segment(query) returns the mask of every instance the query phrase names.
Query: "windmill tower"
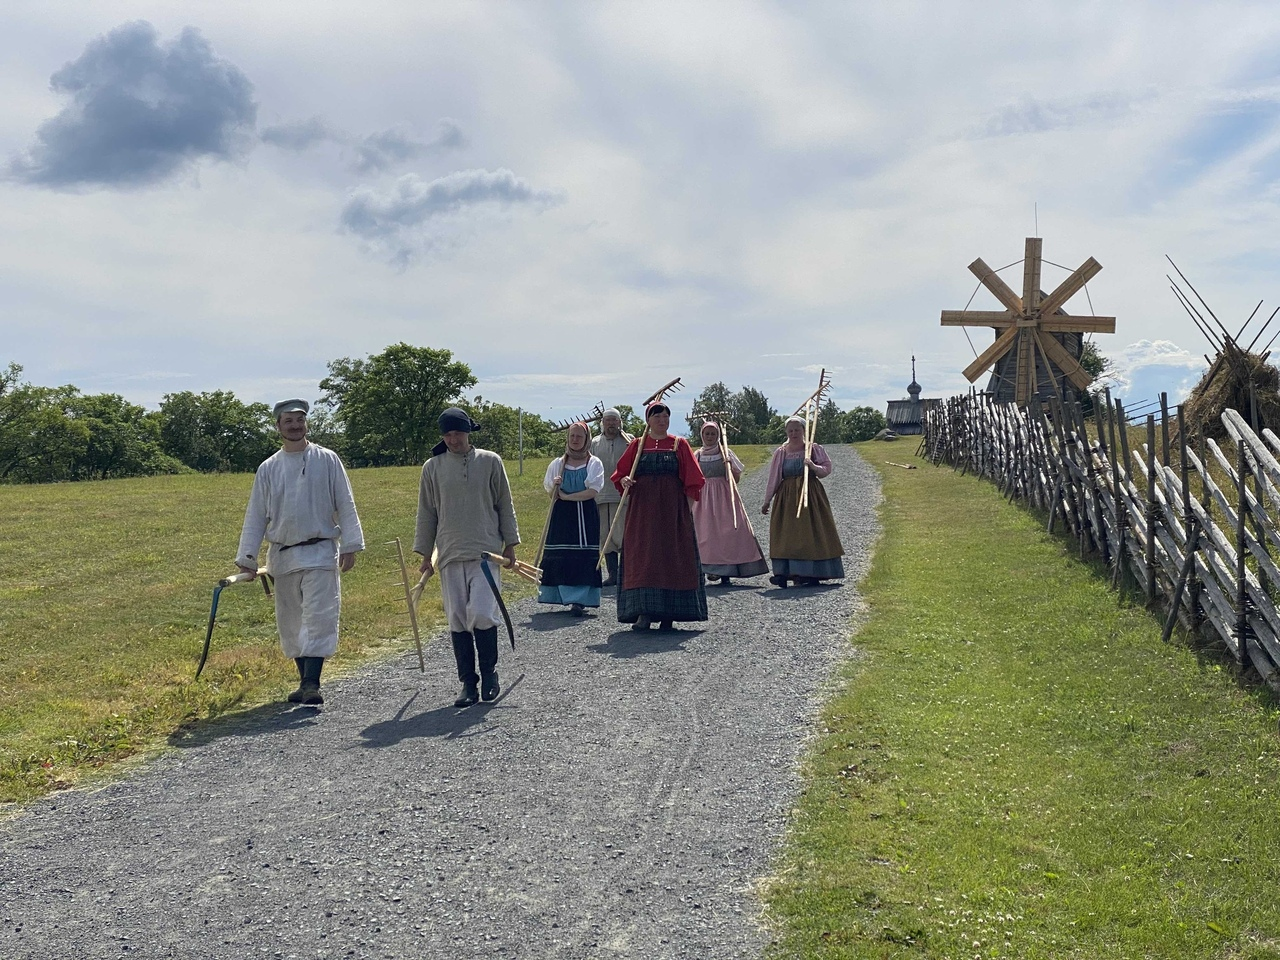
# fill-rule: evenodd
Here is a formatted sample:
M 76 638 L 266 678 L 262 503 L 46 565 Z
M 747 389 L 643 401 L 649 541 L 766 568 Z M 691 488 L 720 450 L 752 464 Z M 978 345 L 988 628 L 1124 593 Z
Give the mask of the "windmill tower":
M 986 391 L 998 402 L 1016 401 L 1022 407 L 1036 394 L 1069 399 L 1092 384 L 1092 378 L 1080 365 L 1084 333 L 1115 333 L 1115 317 L 1070 316 L 1061 308 L 1103 268 L 1092 256 L 1048 295 L 1041 290 L 1042 239 L 1026 238 L 1022 294 L 1021 298 L 979 257 L 968 268 L 1006 309 L 1000 311 L 944 310 L 941 315 L 941 326 L 988 326 L 996 329 L 996 340 L 962 372 L 973 383 L 990 368 L 993 372 Z

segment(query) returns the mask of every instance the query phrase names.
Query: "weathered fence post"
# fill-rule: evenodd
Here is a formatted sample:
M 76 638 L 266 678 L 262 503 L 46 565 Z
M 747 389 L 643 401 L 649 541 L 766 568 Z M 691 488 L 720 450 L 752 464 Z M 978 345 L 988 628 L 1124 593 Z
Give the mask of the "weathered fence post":
M 1237 488 L 1239 504 L 1237 510 L 1236 550 L 1237 554 L 1237 596 L 1236 627 L 1238 654 L 1242 669 L 1248 667 L 1248 609 L 1247 572 L 1245 560 L 1246 548 L 1245 538 L 1246 534 L 1245 516 L 1248 509 L 1246 500 L 1247 492 L 1247 472 L 1246 442 L 1242 439 L 1237 442 L 1238 453 Z
M 1145 592 L 1149 603 L 1156 599 L 1156 540 L 1155 529 L 1157 521 L 1155 489 L 1156 482 L 1155 473 L 1155 414 L 1147 414 L 1147 469 L 1146 534 L 1147 538 L 1145 555 L 1147 567 Z

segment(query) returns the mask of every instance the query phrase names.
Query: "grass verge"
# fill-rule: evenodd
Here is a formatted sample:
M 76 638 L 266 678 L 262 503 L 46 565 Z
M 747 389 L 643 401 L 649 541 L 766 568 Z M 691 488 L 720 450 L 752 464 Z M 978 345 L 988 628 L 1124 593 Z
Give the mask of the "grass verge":
M 34 486 L 0 485 L 4 551 L 0 552 L 0 807 L 73 785 L 157 746 L 187 724 L 276 700 L 296 684 L 296 672 L 279 651 L 272 604 L 255 584 L 222 591 L 209 661 L 199 682 L 193 678 L 217 579 L 231 573 L 252 475 L 200 475 Z M 342 641 L 325 676 L 339 675 L 370 659 L 406 651 L 412 643 L 393 540 L 400 536 L 414 582 L 417 558 L 412 553 L 419 467 L 354 470 L 350 476 L 368 547 L 343 580 Z M 527 459 L 522 476 L 515 462 L 507 464 L 524 542 L 517 553 L 528 561 L 536 555 L 548 503 L 541 484 L 547 461 Z M 431 585 L 423 595 L 419 618 L 428 657 L 449 655 L 430 646 L 442 618 L 438 589 Z M 763 462 L 768 449 L 745 447 L 737 451 L 749 468 Z M 532 587 L 508 577 L 507 597 L 529 596 Z
M 1280 819 L 1276 819 L 1277 713 L 1269 695 L 1237 686 L 1229 669 L 1182 646 L 1161 644 L 1158 620 L 1109 591 L 1102 571 L 1072 558 L 1073 545 L 1045 534 L 1042 519 L 1005 503 L 991 484 L 919 462 L 916 471 L 885 464 L 908 459 L 902 445 L 868 443 L 859 449 L 884 475 L 883 536 L 863 588 L 871 612 L 806 761 L 806 788 L 795 814 L 778 875 L 766 886 L 767 907 L 778 927 L 779 957 L 1280 958 L 1280 908 L 1273 894 L 1280 871 Z

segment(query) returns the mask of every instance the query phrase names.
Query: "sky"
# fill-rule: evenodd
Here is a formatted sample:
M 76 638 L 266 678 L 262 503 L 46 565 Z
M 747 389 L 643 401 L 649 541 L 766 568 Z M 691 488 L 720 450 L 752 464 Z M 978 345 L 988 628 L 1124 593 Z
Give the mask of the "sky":
M 1069 313 L 1117 316 L 1117 333 L 1095 338 L 1114 365 L 1115 392 L 1133 405 L 1167 390 L 1175 403 L 1195 384 L 1213 350 L 1169 291 L 1170 256 L 1233 334 L 1261 299 L 1264 319 L 1280 300 L 1280 20 L 1270 3 L 1127 3 L 569 2 L 169 2 L 10 0 L 0 7 L 0 360 L 22 364 L 25 381 L 117 394 L 153 409 L 168 392 L 230 390 L 246 402 L 319 397 L 329 361 L 370 356 L 397 342 L 447 349 L 479 378 L 471 394 L 558 419 L 643 398 L 677 375 L 687 388 L 672 398 L 677 421 L 705 385 L 755 386 L 785 415 L 806 399 L 825 367 L 842 409 L 904 397 L 913 355 L 925 397 L 966 391 L 962 370 L 993 338 L 989 329 L 940 328 L 942 309 L 997 309 L 966 266 L 980 256 L 1020 292 L 1024 237 L 1044 238 L 1044 288 L 1052 289 L 1092 255 L 1104 268 L 1066 307 Z

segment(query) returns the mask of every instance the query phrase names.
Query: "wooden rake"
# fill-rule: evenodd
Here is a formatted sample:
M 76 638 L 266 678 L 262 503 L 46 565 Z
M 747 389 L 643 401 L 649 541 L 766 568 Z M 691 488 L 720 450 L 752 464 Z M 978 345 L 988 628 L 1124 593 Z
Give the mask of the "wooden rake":
M 808 506 L 810 473 L 808 464 L 816 430 L 816 425 L 824 396 L 830 391 L 832 384 L 824 368 L 821 368 L 818 388 L 798 407 L 794 415 L 805 417 L 805 447 L 804 451 L 805 467 L 800 500 L 797 507 L 796 518 L 800 517 L 802 510 Z
M 623 515 L 632 487 L 628 486 L 623 493 L 616 513 L 606 536 L 602 537 L 600 553 L 597 562 L 597 567 L 604 560 L 605 550 L 612 537 L 619 519 Z M 652 403 L 664 400 L 669 393 L 678 391 L 681 387 L 681 380 L 678 376 L 651 394 L 642 404 L 642 409 L 646 409 Z M 648 433 L 648 420 L 645 416 L 645 426 L 639 438 L 636 454 L 628 478 L 634 480 L 644 448 L 644 443 Z
M 731 428 L 736 429 L 725 411 L 695 411 L 690 414 L 690 419 L 706 421 L 711 420 L 718 424 L 720 436 L 719 444 L 731 493 L 731 506 L 733 510 L 733 525 L 736 530 L 738 525 L 737 506 L 741 506 L 744 518 L 746 518 L 748 529 L 755 533 L 742 500 L 733 471 L 727 432 Z
M 601 402 L 597 402 L 594 407 L 592 413 L 583 415 L 579 417 L 563 420 L 556 423 L 551 428 L 553 432 L 564 432 L 576 422 L 582 422 L 588 424 L 598 423 L 603 419 L 604 413 L 604 409 Z

